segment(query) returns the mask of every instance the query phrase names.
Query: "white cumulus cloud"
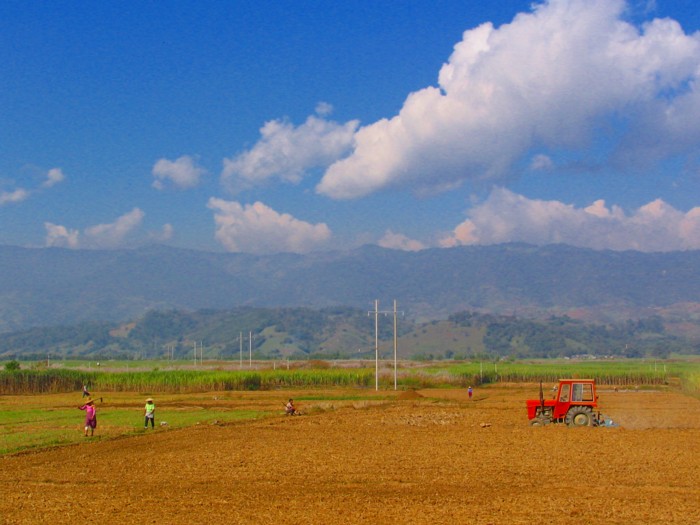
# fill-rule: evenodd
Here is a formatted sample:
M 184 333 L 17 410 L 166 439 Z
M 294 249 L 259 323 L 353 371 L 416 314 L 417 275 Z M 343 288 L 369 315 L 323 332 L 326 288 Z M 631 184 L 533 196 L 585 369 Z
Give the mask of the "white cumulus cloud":
M 451 234 L 441 239 L 440 245 L 444 247 L 475 244 L 495 244 L 507 242 L 525 242 L 538 245 L 562 243 L 595 249 L 654 251 L 668 251 L 692 249 L 700 249 L 700 206 L 685 213 L 658 199 L 626 214 L 619 206 L 609 206 L 601 199 L 584 208 L 578 208 L 561 202 L 529 199 L 501 187 L 493 191 L 487 200 L 467 211 L 468 219 L 456 227 Z
M 57 225 L 49 222 L 45 222 L 44 225 L 46 232 L 46 247 L 79 248 L 79 230 L 71 230 L 61 225 Z
M 22 188 L 18 188 L 8 191 L 0 191 L 0 206 L 10 203 L 18 203 L 24 201 L 42 189 L 50 188 L 63 181 L 65 177 L 60 168 L 51 168 L 46 174 L 46 178 L 40 186 L 30 190 Z
M 140 226 L 145 215 L 143 211 L 138 208 L 134 208 L 133 210 L 117 218 L 113 223 L 101 224 L 89 227 L 85 230 L 84 234 L 86 241 L 91 247 L 100 248 L 113 248 L 121 245 L 128 234 Z
M 190 156 L 184 155 L 173 161 L 164 158 L 157 161 L 152 169 L 152 174 L 155 178 L 152 186 L 160 190 L 165 189 L 165 182 L 169 180 L 173 184 L 179 188 L 192 188 L 199 184 L 201 176 L 206 173 L 206 170 L 198 166 L 195 159 Z
M 543 155 L 535 159 L 533 168 L 546 168 L 552 152 L 585 155 L 600 141 L 607 143 L 608 152 L 603 160 L 619 168 L 642 162 L 647 164 L 671 154 L 697 153 L 700 142 L 700 94 L 697 81 L 700 74 L 700 36 L 685 34 L 677 21 L 657 18 L 638 28 L 622 19 L 627 4 L 622 0 L 551 0 L 534 5 L 532 12 L 518 14 L 511 23 L 495 28 L 490 22 L 466 31 L 439 73 L 437 86 L 428 87 L 408 95 L 399 114 L 365 126 L 356 131 L 352 153 L 329 166 L 316 191 L 336 199 L 358 198 L 388 187 L 407 187 L 421 191 L 432 188 L 449 188 L 467 180 L 505 180 L 534 147 Z
M 224 166 L 221 177 L 222 183 L 230 190 L 235 192 L 262 184 L 272 179 L 277 179 L 290 183 L 299 183 L 308 171 L 315 168 L 324 168 L 350 151 L 359 122 L 355 120 L 342 124 L 323 118 L 332 110 L 328 104 L 320 103 L 316 110 L 320 116 L 309 116 L 303 124 L 296 126 L 285 120 L 275 120 L 267 122 L 260 130 L 261 138 L 252 148 L 230 159 L 224 159 Z
M 378 245 L 385 248 L 402 250 L 405 251 L 420 251 L 427 247 L 419 241 L 410 238 L 402 234 L 396 233 L 390 230 L 387 230 L 381 239 L 378 241 Z
M 263 254 L 285 252 L 304 253 L 320 247 L 330 239 L 332 233 L 325 223 L 313 224 L 299 220 L 288 214 L 280 213 L 260 202 L 249 205 L 243 205 L 237 202 L 211 198 L 207 206 L 213 210 L 216 227 L 215 239 L 230 252 L 242 252 Z
M 46 179 L 42 184 L 42 188 L 48 188 L 52 187 L 61 182 L 64 181 L 65 177 L 61 169 L 59 168 L 52 168 L 47 172 Z
M 175 234 L 175 230 L 172 224 L 168 223 L 164 223 L 160 230 L 154 231 L 150 231 L 148 234 L 148 240 L 158 243 L 163 243 L 168 241 L 172 239 Z
M 46 234 L 45 242 L 46 246 L 73 248 L 85 248 L 98 249 L 115 248 L 123 246 L 129 235 L 136 231 L 141 224 L 145 213 L 137 207 L 133 210 L 117 218 L 115 222 L 95 225 L 87 228 L 82 232 L 49 222 L 44 223 Z

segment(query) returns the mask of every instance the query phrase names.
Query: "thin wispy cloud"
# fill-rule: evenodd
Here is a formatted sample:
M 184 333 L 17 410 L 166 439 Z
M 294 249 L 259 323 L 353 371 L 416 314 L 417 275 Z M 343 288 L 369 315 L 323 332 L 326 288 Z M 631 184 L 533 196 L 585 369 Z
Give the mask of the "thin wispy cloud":
M 17 187 L 16 189 L 0 191 L 0 206 L 19 203 L 29 199 L 32 195 L 41 190 L 50 188 L 64 181 L 65 177 L 61 169 L 57 168 L 51 168 L 45 175 L 45 179 L 36 189 L 29 189 Z
M 52 168 L 47 172 L 46 179 L 42 184 L 42 188 L 50 188 L 64 181 L 65 177 L 61 169 L 57 168 Z
M 161 243 L 166 242 L 170 240 L 174 237 L 175 230 L 172 224 L 167 223 L 162 226 L 161 231 L 153 232 L 149 236 L 153 241 Z
M 16 189 L 11 191 L 4 191 L 0 192 L 0 205 L 3 205 L 13 203 L 17 203 L 25 200 L 30 196 L 30 192 L 26 190 L 21 188 Z

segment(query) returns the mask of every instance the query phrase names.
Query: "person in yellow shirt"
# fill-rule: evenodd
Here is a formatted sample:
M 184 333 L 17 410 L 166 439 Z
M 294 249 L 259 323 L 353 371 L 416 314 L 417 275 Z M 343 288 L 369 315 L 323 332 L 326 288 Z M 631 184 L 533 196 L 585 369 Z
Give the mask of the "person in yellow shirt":
M 154 402 L 152 398 L 148 398 L 146 401 L 144 416 L 144 429 L 148 429 L 149 420 L 152 428 L 153 430 L 155 426 L 154 420 L 155 422 L 155 406 Z

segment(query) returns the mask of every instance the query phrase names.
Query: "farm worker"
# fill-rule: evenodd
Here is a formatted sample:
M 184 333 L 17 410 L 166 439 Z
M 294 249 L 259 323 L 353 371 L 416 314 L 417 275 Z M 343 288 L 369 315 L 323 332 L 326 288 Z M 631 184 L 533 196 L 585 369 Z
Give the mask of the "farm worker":
M 82 397 L 89 397 L 90 395 L 86 384 L 83 384 L 82 391 Z
M 78 407 L 80 410 L 85 410 L 86 414 L 84 432 L 84 434 L 87 438 L 89 430 L 91 436 L 94 435 L 94 430 L 97 426 L 96 413 L 96 409 L 94 403 L 92 399 L 88 398 L 87 402 L 83 405 Z
M 473 394 L 473 390 L 471 386 L 469 386 L 468 389 L 468 396 L 471 401 Z
M 144 416 L 144 429 L 148 429 L 149 420 L 152 428 L 154 428 L 155 410 L 155 406 L 154 402 L 152 398 L 148 398 L 146 401 Z
M 290 398 L 288 402 L 286 403 L 285 407 L 285 411 L 286 415 L 295 415 L 296 411 L 295 407 L 293 403 L 293 399 Z

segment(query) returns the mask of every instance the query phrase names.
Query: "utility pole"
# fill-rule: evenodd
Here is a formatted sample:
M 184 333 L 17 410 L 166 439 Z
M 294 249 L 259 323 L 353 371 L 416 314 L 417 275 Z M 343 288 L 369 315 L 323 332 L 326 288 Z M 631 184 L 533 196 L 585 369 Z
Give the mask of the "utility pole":
M 253 368 L 253 341 L 254 337 L 252 331 L 248 333 L 248 367 Z M 242 332 L 240 336 L 241 354 L 241 369 L 243 366 L 243 336 Z
M 403 312 L 397 312 L 397 302 L 395 299 L 393 302 L 393 325 L 394 355 L 394 390 L 397 390 L 397 314 L 400 313 L 403 315 Z
M 378 363 L 379 359 L 378 348 L 378 313 L 379 315 L 378 307 L 379 301 L 375 299 L 374 303 L 375 331 L 375 390 L 378 391 L 379 381 L 379 368 Z M 368 316 L 369 314 L 372 312 L 368 312 Z
M 242 369 L 243 365 L 243 341 L 242 332 L 239 332 L 239 368 Z
M 380 313 L 386 315 L 392 313 L 391 311 L 379 311 L 378 307 L 379 301 L 375 299 L 375 307 L 374 311 L 375 323 L 375 390 L 379 390 L 379 363 L 378 340 L 378 318 Z M 396 319 L 397 317 L 396 300 L 394 300 L 394 308 L 393 312 L 394 318 L 394 389 L 397 390 L 397 332 L 396 327 L 397 323 Z M 367 313 L 370 315 L 371 311 Z

